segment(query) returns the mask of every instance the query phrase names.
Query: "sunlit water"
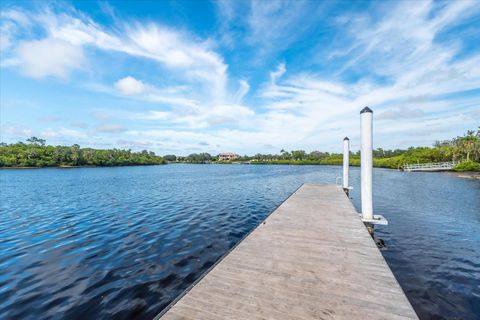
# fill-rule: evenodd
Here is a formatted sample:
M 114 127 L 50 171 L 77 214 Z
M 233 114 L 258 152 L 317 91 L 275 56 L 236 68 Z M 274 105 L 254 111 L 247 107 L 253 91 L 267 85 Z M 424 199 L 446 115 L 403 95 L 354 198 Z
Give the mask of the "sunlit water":
M 151 319 L 156 315 L 297 188 L 303 183 L 335 183 L 335 178 L 341 175 L 340 167 L 324 166 L 189 165 L 168 165 L 149 167 L 15 170 L 0 170 L 0 319 Z M 388 218 L 391 225 L 377 229 L 377 235 L 385 240 L 387 247 L 381 251 L 421 319 L 480 319 L 480 182 L 454 177 L 440 173 L 405 173 L 389 170 L 374 170 L 375 212 Z M 353 202 L 359 208 L 359 169 L 352 168 Z

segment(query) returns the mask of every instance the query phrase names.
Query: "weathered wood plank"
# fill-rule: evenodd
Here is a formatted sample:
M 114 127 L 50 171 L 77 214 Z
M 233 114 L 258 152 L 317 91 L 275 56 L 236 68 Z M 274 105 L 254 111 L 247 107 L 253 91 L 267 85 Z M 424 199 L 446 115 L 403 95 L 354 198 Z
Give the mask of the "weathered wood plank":
M 339 187 L 328 185 L 303 185 L 207 274 L 175 303 L 158 316 L 163 320 L 180 319 L 388 319 L 417 319 L 416 314 L 375 244 L 369 235 L 350 201 Z

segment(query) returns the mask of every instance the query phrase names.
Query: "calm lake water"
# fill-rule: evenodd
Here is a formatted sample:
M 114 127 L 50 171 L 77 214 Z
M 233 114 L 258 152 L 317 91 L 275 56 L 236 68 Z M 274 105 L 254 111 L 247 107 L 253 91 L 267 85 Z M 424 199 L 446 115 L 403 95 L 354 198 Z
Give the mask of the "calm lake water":
M 324 166 L 197 165 L 165 165 L 167 166 L 64 169 L 0 170 L 0 319 L 151 319 L 303 183 L 335 183 L 335 178 L 341 175 L 341 167 Z M 388 218 L 390 226 L 377 228 L 377 235 L 385 241 L 386 247 L 382 253 L 421 319 L 480 319 L 480 182 L 437 173 L 407 173 L 379 169 L 374 171 L 374 211 Z M 359 209 L 359 169 L 352 168 L 353 202 Z

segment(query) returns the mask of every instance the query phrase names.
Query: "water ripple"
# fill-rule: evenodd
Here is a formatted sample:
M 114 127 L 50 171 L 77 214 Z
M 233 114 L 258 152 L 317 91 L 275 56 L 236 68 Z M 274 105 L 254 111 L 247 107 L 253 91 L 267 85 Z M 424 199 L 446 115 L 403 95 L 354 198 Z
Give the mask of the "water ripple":
M 170 165 L 149 167 L 19 170 L 0 171 L 0 319 L 151 319 L 210 267 L 282 201 L 304 182 L 333 183 L 341 168 L 326 166 L 259 166 L 196 165 Z M 387 170 L 375 170 L 375 211 L 389 218 L 390 226 L 378 228 L 377 235 L 384 239 L 387 246 L 382 252 L 421 319 L 478 319 L 480 312 L 480 188 L 479 182 L 464 180 L 441 174 L 408 174 Z M 359 190 L 359 170 L 353 167 L 351 180 L 355 190 Z M 353 202 L 358 209 L 359 194 L 352 192 Z

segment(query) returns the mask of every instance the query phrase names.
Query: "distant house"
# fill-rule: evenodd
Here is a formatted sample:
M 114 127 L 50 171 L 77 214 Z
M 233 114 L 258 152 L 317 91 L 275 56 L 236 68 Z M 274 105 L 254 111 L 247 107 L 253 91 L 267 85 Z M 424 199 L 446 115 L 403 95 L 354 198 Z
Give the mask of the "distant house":
M 218 155 L 218 160 L 221 161 L 230 161 L 238 159 L 240 156 L 240 155 L 233 153 L 227 152 L 229 153 L 222 153 Z

